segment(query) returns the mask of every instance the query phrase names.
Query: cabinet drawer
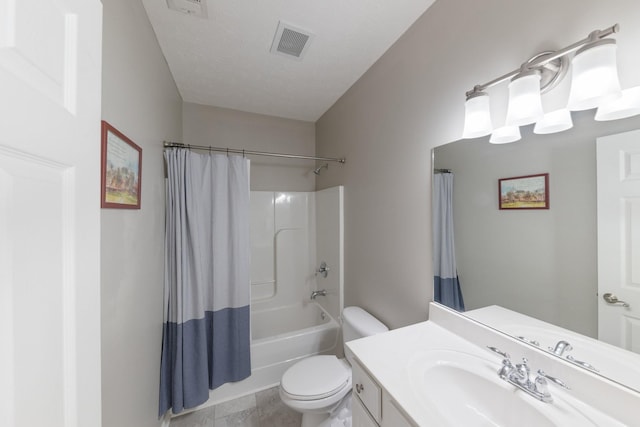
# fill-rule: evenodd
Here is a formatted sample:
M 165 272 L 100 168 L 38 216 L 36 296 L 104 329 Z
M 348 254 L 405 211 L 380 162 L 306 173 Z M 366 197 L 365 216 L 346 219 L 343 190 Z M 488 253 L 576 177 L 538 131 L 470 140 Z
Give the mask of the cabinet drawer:
M 354 394 L 359 398 L 376 422 L 380 424 L 381 416 L 381 389 L 375 382 L 363 369 L 358 363 L 354 363 L 352 371 L 352 377 Z
M 370 414 L 364 407 L 362 403 L 359 398 L 353 396 L 352 401 L 352 427 L 378 427 L 378 424 L 372 419 Z
M 412 427 L 415 425 L 408 421 L 404 414 L 399 410 L 394 401 L 390 398 L 386 392 L 382 402 L 382 410 L 383 416 L 382 427 Z

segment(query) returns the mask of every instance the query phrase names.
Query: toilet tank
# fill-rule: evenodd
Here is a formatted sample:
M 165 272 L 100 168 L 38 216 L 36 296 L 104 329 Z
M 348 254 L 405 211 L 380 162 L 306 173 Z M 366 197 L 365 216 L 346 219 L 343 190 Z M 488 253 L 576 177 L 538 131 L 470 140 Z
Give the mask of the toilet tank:
M 366 311 L 359 307 L 352 306 L 344 308 L 343 313 L 343 341 L 347 342 L 352 340 L 369 336 L 388 331 L 389 329 L 375 317 Z
M 343 343 L 360 338 L 369 336 L 388 331 L 389 329 L 381 322 L 369 313 L 361 308 L 353 306 L 344 308 L 342 317 L 343 322 L 342 325 Z M 350 351 L 345 346 L 345 354 L 350 363 L 352 355 Z

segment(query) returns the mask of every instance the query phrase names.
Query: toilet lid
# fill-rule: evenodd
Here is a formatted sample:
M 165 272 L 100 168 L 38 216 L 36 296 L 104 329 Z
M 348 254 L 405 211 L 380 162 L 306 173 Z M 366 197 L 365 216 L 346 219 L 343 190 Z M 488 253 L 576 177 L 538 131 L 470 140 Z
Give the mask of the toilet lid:
M 281 381 L 281 386 L 283 390 L 293 398 L 299 400 L 314 400 L 328 397 L 336 393 L 342 389 L 348 384 L 351 373 L 349 369 L 336 356 L 330 355 L 321 355 L 306 358 L 290 367 L 284 374 Z

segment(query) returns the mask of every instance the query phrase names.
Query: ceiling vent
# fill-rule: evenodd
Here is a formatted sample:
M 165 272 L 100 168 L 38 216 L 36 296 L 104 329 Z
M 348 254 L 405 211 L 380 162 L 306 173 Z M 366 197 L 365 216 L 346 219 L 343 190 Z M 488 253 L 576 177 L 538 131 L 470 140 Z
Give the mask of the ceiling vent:
M 193 16 L 204 18 L 208 17 L 206 0 L 166 0 L 169 9 L 181 12 L 188 15 Z
M 300 29 L 280 21 L 275 34 L 271 48 L 271 53 L 272 53 L 300 60 L 304 55 L 310 43 L 313 38 L 313 34 L 305 30 Z

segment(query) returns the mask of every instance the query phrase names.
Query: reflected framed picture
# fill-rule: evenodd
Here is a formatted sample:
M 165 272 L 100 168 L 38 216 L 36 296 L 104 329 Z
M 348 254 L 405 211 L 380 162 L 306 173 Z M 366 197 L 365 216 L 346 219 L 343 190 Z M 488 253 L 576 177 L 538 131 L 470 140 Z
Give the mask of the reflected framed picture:
M 549 173 L 531 175 L 499 179 L 499 210 L 536 209 L 549 209 Z
M 141 191 L 141 179 L 142 149 L 127 137 L 105 121 L 101 121 L 101 208 L 140 209 Z

